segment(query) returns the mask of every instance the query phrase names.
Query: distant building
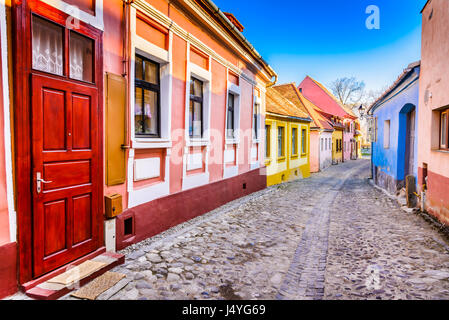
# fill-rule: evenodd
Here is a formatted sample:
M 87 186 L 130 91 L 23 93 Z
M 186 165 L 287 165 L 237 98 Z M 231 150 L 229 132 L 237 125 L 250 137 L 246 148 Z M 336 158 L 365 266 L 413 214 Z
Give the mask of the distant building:
M 320 114 L 319 109 L 310 101 L 306 99 L 298 89 L 294 83 L 288 83 L 290 84 L 279 85 L 272 87 L 276 90 L 281 93 L 291 101 L 300 106 L 309 116 L 312 120 L 310 127 L 310 172 L 318 172 L 327 168 L 332 164 L 332 133 L 334 132 L 334 128 L 328 120 Z
M 309 76 L 307 76 L 298 87 L 299 91 L 303 94 L 305 98 L 312 102 L 318 109 L 319 113 L 330 122 L 334 130 L 332 134 L 332 163 L 337 164 L 355 158 L 351 155 L 357 154 L 356 147 L 356 140 L 354 139 L 355 127 L 354 122 L 358 117 L 350 110 L 341 104 L 329 90 L 323 85 Z
M 418 62 L 409 65 L 390 88 L 386 91 L 368 108 L 367 112 L 374 117 L 375 128 L 372 154 L 373 170 L 373 177 L 376 184 L 394 194 L 400 189 L 405 186 L 405 180 L 406 176 L 411 175 L 417 177 L 418 168 L 417 163 L 417 154 L 418 120 L 417 116 L 419 97 L 419 87 L 420 63 Z

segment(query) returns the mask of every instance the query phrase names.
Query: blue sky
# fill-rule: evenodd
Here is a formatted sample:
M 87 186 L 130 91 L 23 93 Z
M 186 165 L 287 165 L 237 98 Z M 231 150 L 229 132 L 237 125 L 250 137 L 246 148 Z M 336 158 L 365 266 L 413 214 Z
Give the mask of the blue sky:
M 280 0 L 276 2 L 263 0 L 215 0 L 216 5 L 224 12 L 232 12 L 245 27 L 244 34 L 269 64 L 275 69 L 279 76 L 279 83 L 292 82 L 299 84 L 307 74 L 326 85 L 338 78 L 353 76 L 365 82 L 368 89 L 377 90 L 392 84 L 408 64 L 420 59 L 421 33 L 421 10 L 427 0 Z M 369 5 L 376 5 L 380 11 L 380 30 L 367 30 L 365 23 L 369 15 L 364 12 Z

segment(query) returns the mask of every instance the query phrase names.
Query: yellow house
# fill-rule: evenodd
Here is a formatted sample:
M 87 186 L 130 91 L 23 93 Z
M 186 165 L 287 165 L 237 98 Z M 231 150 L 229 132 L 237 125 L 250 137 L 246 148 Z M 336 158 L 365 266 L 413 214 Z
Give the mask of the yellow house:
M 332 163 L 334 164 L 338 164 L 342 162 L 343 162 L 343 142 L 344 130 L 345 128 L 343 124 L 343 119 L 339 117 L 335 116 L 331 116 L 331 123 L 335 130 L 332 134 Z
M 303 111 L 281 94 L 272 88 L 268 88 L 266 95 L 266 120 L 265 127 L 266 137 L 265 141 L 267 177 L 267 185 L 269 186 L 297 179 L 310 177 L 310 155 L 309 151 L 310 137 L 310 128 L 311 118 Z

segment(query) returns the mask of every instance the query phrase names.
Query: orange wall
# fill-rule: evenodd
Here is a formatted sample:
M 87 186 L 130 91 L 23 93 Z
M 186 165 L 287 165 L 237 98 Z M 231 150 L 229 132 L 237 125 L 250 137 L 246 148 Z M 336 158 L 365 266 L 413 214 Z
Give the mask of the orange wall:
M 227 88 L 226 77 L 226 68 L 214 60 L 212 60 L 212 80 L 211 115 L 211 128 L 224 133 L 225 127 L 226 110 L 224 106 L 226 105 L 226 92 Z M 212 143 L 210 153 L 210 157 L 216 159 L 215 163 L 210 163 L 209 168 L 211 182 L 222 180 L 223 176 L 223 154 L 225 139 L 223 134 L 222 139 L 212 137 L 211 139 L 217 139 L 210 142 Z
M 107 5 L 104 1 L 104 18 L 105 30 L 103 38 L 103 54 L 104 72 L 112 73 L 117 75 L 121 75 L 124 69 L 122 61 L 123 59 L 123 31 L 122 23 L 123 13 L 121 0 L 107 0 Z M 105 186 L 104 191 L 104 195 L 117 194 L 121 194 L 123 197 L 123 208 L 127 208 L 127 200 L 126 183 L 121 185 L 110 187 Z M 104 150 L 104 159 L 106 162 L 106 154 Z
M 183 162 L 178 160 L 183 156 L 185 143 L 184 138 L 185 121 L 186 87 L 187 42 L 173 33 L 172 50 L 172 100 L 171 104 L 172 152 L 170 159 L 169 170 L 170 194 L 182 191 Z M 124 69 L 123 64 L 123 12 L 121 0 L 108 0 L 104 7 L 104 22 L 105 26 L 104 39 L 104 71 L 116 74 L 122 74 Z M 211 58 L 212 87 L 211 104 L 211 118 L 210 129 L 219 131 L 223 133 L 223 138 L 211 141 L 210 153 L 209 157 L 223 159 L 225 138 L 224 140 L 227 88 L 227 70 L 224 66 Z M 247 63 L 239 59 L 236 53 L 202 28 L 196 25 L 172 5 L 165 0 L 146 0 L 151 5 L 174 21 L 182 28 L 193 35 L 235 66 L 245 69 Z M 240 124 L 240 129 L 251 129 L 252 123 L 253 85 L 241 79 L 240 84 L 241 91 Z M 239 152 L 239 173 L 250 171 L 250 153 L 252 145 L 252 136 L 248 134 L 248 138 L 242 137 Z M 223 166 L 222 161 L 209 163 L 210 182 L 222 180 L 223 176 Z M 113 187 L 105 187 L 105 194 L 118 193 L 124 195 L 124 208 L 127 208 L 127 183 Z M 255 75 L 246 70 L 245 73 L 255 80 Z M 258 151 L 263 155 L 263 146 Z
M 174 129 L 185 127 L 185 110 L 186 88 L 186 77 L 187 55 L 187 42 L 174 34 L 173 39 L 173 73 L 172 96 L 172 117 L 171 121 L 172 131 L 172 141 L 174 147 L 172 151 L 170 167 L 170 193 L 180 192 L 182 189 L 182 182 L 180 178 L 183 174 L 183 164 L 175 159 L 181 159 L 184 151 L 184 131 Z

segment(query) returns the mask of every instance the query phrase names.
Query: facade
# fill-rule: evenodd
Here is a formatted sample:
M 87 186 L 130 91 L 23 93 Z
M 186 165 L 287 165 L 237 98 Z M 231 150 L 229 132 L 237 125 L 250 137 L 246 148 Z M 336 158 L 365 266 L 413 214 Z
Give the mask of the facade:
M 310 148 L 310 124 L 311 120 L 306 112 L 288 99 L 275 88 L 272 87 L 267 89 L 266 98 L 266 103 L 265 138 L 266 144 L 265 148 L 266 152 L 265 158 L 267 181 L 268 186 L 274 185 L 293 180 L 310 177 L 310 164 L 309 160 Z
M 418 159 L 417 155 L 418 149 L 418 116 L 419 89 L 420 73 L 420 63 L 416 62 L 408 66 L 394 84 L 376 101 L 368 108 L 368 113 L 374 117 L 377 128 L 373 144 L 372 157 L 374 182 L 381 187 L 393 194 L 405 186 L 405 179 L 408 175 L 412 175 L 417 179 L 418 165 Z
M 4 296 L 63 266 L 98 252 L 118 250 L 152 236 L 237 198 L 267 187 L 264 172 L 265 87 L 278 77 L 226 16 L 209 0 L 191 0 L 173 3 L 165 0 L 105 1 L 78 1 L 28 0 L 12 2 L 12 7 L 0 7 L 2 87 L 0 103 L 0 154 L 5 156 L 0 159 L 0 295 Z M 4 19 L 5 14 L 11 14 L 14 19 Z M 108 206 L 109 201 L 114 201 L 114 207 Z
M 418 149 L 418 182 L 422 195 L 424 209 L 449 226 L 449 145 L 448 141 L 449 131 L 448 116 L 449 104 L 449 84 L 448 61 L 449 41 L 447 41 L 447 35 L 449 31 L 449 26 L 447 22 L 449 17 L 449 2 L 444 0 L 428 1 L 422 12 L 422 35 L 421 64 L 422 68 L 420 77 L 418 123 L 419 144 Z
M 328 121 L 317 112 L 317 107 L 302 95 L 294 83 L 288 83 L 290 84 L 278 85 L 272 87 L 296 105 L 301 110 L 308 114 L 312 121 L 310 125 L 310 172 L 318 172 L 330 166 L 332 162 L 331 140 L 332 136 L 333 128 Z
M 318 109 L 319 113 L 330 122 L 334 130 L 332 137 L 333 144 L 332 147 L 332 163 L 336 164 L 353 159 L 357 159 L 354 156 L 356 147 L 354 135 L 355 131 L 355 127 L 354 123 L 357 118 L 357 116 L 348 108 L 342 105 L 325 86 L 308 76 L 298 85 L 298 90 L 303 94 L 305 98 L 312 102 Z

